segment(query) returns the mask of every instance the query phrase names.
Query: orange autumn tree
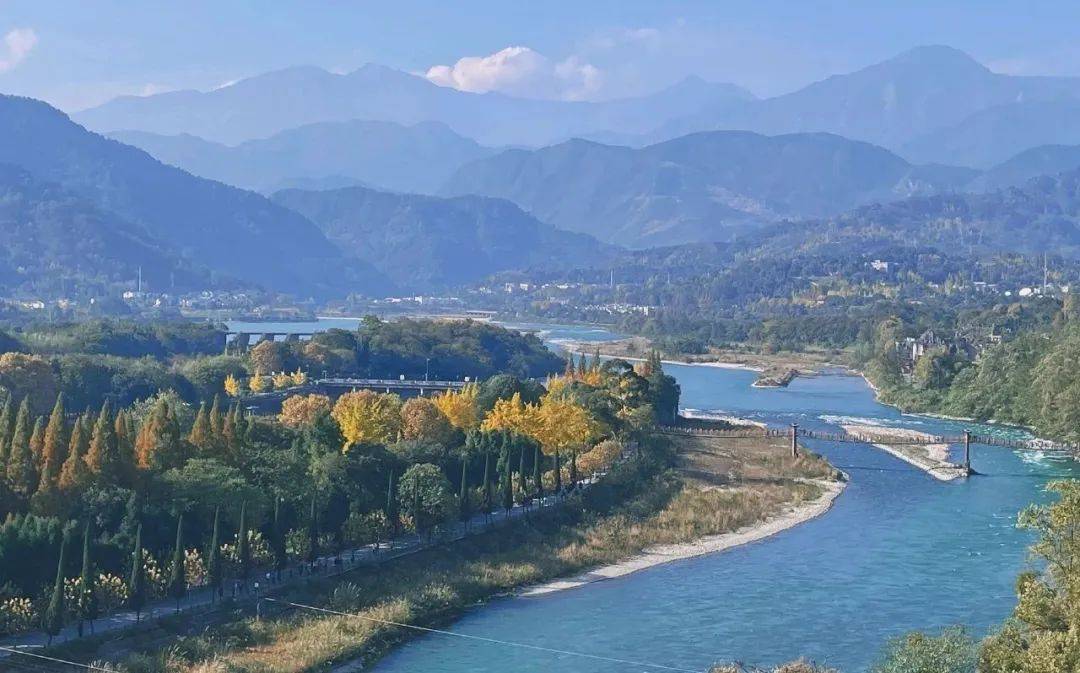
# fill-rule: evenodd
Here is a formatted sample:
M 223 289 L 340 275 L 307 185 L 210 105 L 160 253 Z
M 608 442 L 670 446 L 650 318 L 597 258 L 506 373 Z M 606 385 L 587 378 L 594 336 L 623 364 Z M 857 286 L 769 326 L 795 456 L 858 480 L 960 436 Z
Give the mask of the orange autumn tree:
M 326 395 L 316 394 L 308 395 L 293 395 L 284 400 L 279 417 L 280 422 L 287 427 L 297 428 L 309 425 L 321 414 L 325 412 L 330 412 L 332 407 L 330 398 Z

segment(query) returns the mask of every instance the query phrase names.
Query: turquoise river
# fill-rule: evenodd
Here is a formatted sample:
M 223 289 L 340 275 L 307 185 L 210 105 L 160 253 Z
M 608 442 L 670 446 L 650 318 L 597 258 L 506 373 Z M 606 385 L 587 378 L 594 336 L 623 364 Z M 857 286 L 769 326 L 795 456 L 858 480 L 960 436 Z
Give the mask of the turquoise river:
M 448 628 L 462 634 L 703 671 L 713 664 L 734 661 L 763 666 L 803 657 L 853 673 L 869 669 L 887 639 L 913 629 L 936 630 L 959 623 L 981 636 L 1007 616 L 1014 604 L 1013 582 L 1025 564 L 1030 535 L 1015 526 L 1017 513 L 1027 505 L 1046 500 L 1045 483 L 1055 477 L 1080 476 L 1080 468 L 1070 458 L 977 446 L 972 454 L 976 477 L 951 483 L 941 482 L 869 446 L 808 442 L 851 476 L 850 483 L 828 514 L 767 539 L 722 553 L 669 563 L 617 579 L 538 597 L 505 597 L 475 608 Z M 736 415 L 775 425 L 837 430 L 837 424 L 850 419 L 953 435 L 971 424 L 904 414 L 878 403 L 862 378 L 839 374 L 798 379 L 784 389 L 753 389 L 754 372 L 708 366 L 666 365 L 682 386 L 682 408 L 699 412 Z M 385 658 L 374 670 L 380 673 L 549 673 L 621 673 L 649 669 L 432 634 L 414 640 Z M 555 345 L 563 339 L 596 340 L 611 337 L 601 329 L 530 326 Z M 994 426 L 974 426 L 980 434 L 1022 434 L 1018 431 Z

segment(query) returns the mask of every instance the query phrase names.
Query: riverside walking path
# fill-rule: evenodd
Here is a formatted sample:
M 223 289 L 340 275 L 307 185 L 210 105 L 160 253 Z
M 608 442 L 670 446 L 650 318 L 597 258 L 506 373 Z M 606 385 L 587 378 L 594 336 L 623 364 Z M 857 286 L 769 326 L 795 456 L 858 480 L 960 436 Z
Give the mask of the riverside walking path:
M 373 567 L 443 544 L 450 543 L 506 525 L 513 521 L 558 505 L 575 491 L 571 490 L 562 495 L 548 495 L 528 506 L 516 503 L 510 511 L 500 510 L 490 515 L 478 514 L 466 521 L 442 527 L 425 540 L 415 534 L 403 535 L 377 545 L 371 544 L 320 557 L 315 563 L 296 563 L 279 572 L 259 569 L 245 582 L 229 579 L 223 583 L 223 599 L 233 599 L 232 605 L 256 602 L 260 597 L 286 587 L 298 585 L 313 579 L 336 576 L 364 566 Z M 166 598 L 149 602 L 138 618 L 134 611 L 128 610 L 111 613 L 94 621 L 92 631 L 89 623 L 83 628 L 86 635 L 99 635 L 126 629 L 149 628 L 158 620 L 178 614 L 176 600 Z M 25 648 L 29 651 L 49 645 L 48 634 L 34 630 L 0 638 L 0 659 L 18 655 L 17 650 Z M 222 603 L 209 588 L 190 589 L 188 594 L 179 604 L 179 612 L 209 612 Z M 78 639 L 77 623 L 67 624 L 52 640 L 53 645 Z M 595 481 L 595 477 L 581 481 L 579 489 Z

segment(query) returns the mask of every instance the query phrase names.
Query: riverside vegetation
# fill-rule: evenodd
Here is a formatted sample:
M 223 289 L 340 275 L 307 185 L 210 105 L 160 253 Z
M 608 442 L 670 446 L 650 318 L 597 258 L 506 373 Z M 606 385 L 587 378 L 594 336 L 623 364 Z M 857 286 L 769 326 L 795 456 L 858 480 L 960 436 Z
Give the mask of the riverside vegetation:
M 584 366 L 592 381 L 624 382 L 617 405 L 607 388 L 567 380 L 558 395 L 547 395 L 542 385 L 499 369 L 531 376 L 557 372 L 564 364 L 533 337 L 474 323 L 409 322 L 397 325 L 369 320 L 356 332 L 337 331 L 299 344 L 264 343 L 239 356 L 205 355 L 221 332 L 200 326 L 95 324 L 26 330 L 5 341 L 0 367 L 0 630 L 9 633 L 38 627 L 55 634 L 64 622 L 91 622 L 102 613 L 125 606 L 138 611 L 150 599 L 182 596 L 189 586 L 220 586 L 226 577 L 247 578 L 255 567 L 280 567 L 290 559 L 307 559 L 407 527 L 426 531 L 462 508 L 451 505 L 466 479 L 465 499 L 474 508 L 502 506 L 508 475 L 515 473 L 510 495 L 530 498 L 545 478 L 568 486 L 614 459 L 628 437 L 657 413 L 673 414 L 679 393 L 659 371 L 649 380 L 628 368 Z M 246 382 L 279 378 L 285 366 L 318 366 L 335 373 L 414 372 L 429 362 L 447 372 L 478 371 L 488 376 L 483 384 L 444 398 L 401 401 L 397 396 L 355 393 L 332 402 L 319 396 L 287 401 L 281 418 L 249 416 L 241 403 L 224 397 L 225 381 Z M 528 437 L 506 423 L 514 414 L 536 420 Z M 555 427 L 542 421 L 557 412 L 573 415 L 580 423 Z
M 641 435 L 638 451 L 618 462 L 598 481 L 557 507 L 539 511 L 512 525 L 384 565 L 375 571 L 355 571 L 337 579 L 325 579 L 283 591 L 278 598 L 323 607 L 345 614 L 287 611 L 257 620 L 240 610 L 224 623 L 201 632 L 189 623 L 174 627 L 181 636 L 169 649 L 132 653 L 122 665 L 129 671 L 255 670 L 281 673 L 314 670 L 344 661 L 361 668 L 413 633 L 407 630 L 378 624 L 371 619 L 430 626 L 439 626 L 478 601 L 515 588 L 622 560 L 652 546 L 685 542 L 759 523 L 790 507 L 820 497 L 819 480 L 835 479 L 837 473 L 822 458 L 806 453 L 795 459 L 783 440 L 759 438 L 719 438 Z M 87 643 L 75 643 L 67 651 L 84 659 L 94 656 Z

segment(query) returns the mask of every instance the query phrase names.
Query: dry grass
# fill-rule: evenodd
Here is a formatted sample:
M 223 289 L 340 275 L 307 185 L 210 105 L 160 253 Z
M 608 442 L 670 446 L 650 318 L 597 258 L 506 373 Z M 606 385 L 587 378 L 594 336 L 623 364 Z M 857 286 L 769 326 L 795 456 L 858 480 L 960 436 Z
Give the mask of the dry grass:
M 835 479 L 838 473 L 828 462 L 815 454 L 802 450 L 797 458 L 791 457 L 789 440 L 780 438 L 743 437 L 729 438 L 693 435 L 689 436 L 672 436 L 678 447 L 678 472 L 685 482 L 700 488 L 757 483 L 782 483 L 802 479 Z
M 784 456 L 783 444 L 750 439 L 730 440 L 689 437 L 675 439 L 679 457 L 676 469 L 642 471 L 641 467 L 624 467 L 625 474 L 612 473 L 618 504 L 588 502 L 601 491 L 590 492 L 581 510 L 552 510 L 524 525 L 518 525 L 413 556 L 376 571 L 357 571 L 344 578 L 293 590 L 281 598 L 333 608 L 356 616 L 343 616 L 292 610 L 257 621 L 245 617 L 197 635 L 178 638 L 175 646 L 164 652 L 128 658 L 127 669 L 152 673 L 214 673 L 239 670 L 266 673 L 298 673 L 324 669 L 349 660 L 351 670 L 362 670 L 399 642 L 413 635 L 411 631 L 377 623 L 373 619 L 430 626 L 447 623 L 465 608 L 512 589 L 619 561 L 654 545 L 687 542 L 708 535 L 729 532 L 766 519 L 792 506 L 820 495 L 819 485 L 805 481 L 834 473 L 825 461 L 809 456 L 795 460 Z

